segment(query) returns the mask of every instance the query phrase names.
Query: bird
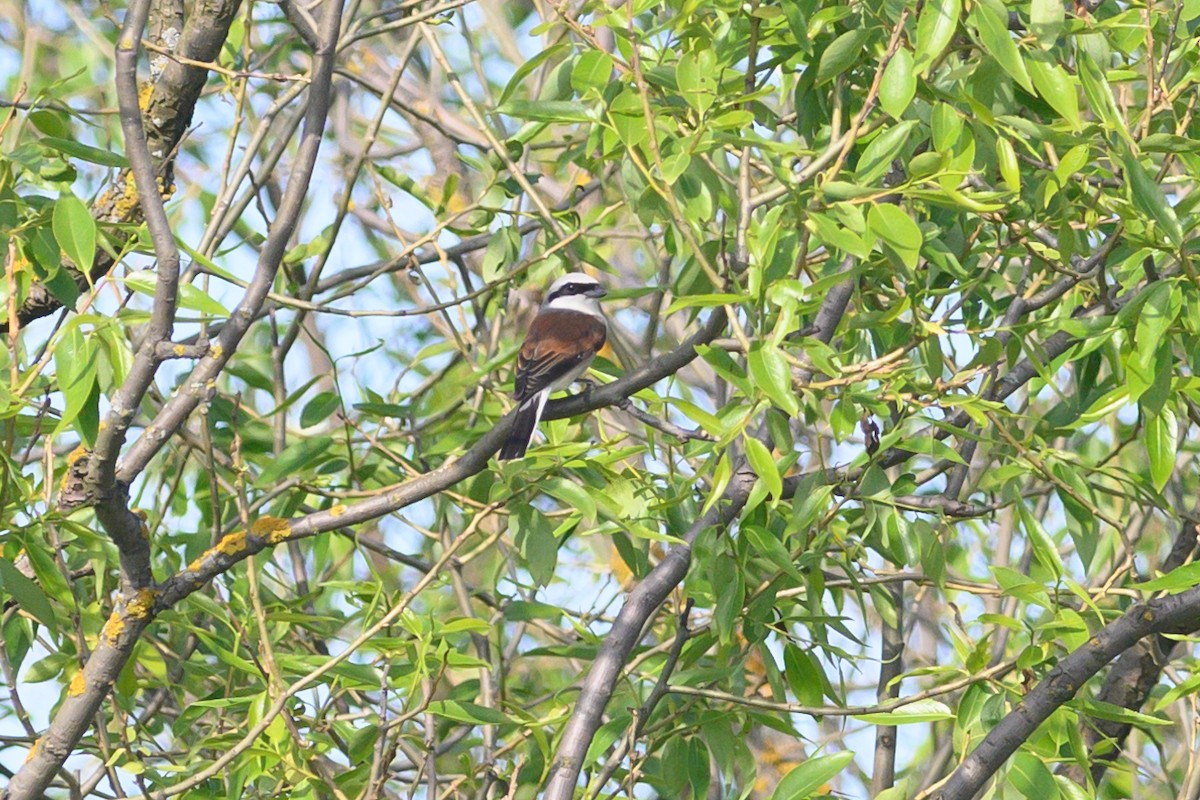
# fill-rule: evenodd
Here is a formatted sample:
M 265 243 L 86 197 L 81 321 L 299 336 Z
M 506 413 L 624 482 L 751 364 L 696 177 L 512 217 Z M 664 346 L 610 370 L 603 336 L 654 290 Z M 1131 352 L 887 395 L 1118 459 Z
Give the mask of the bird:
M 510 460 L 524 457 L 550 394 L 568 387 L 582 376 L 607 339 L 608 324 L 600 309 L 599 299 L 608 294 L 596 279 L 586 274 L 575 272 L 563 276 L 551 283 L 542 306 L 530 325 L 517 359 L 514 395 L 518 409 L 507 439 L 499 453 L 499 460 Z

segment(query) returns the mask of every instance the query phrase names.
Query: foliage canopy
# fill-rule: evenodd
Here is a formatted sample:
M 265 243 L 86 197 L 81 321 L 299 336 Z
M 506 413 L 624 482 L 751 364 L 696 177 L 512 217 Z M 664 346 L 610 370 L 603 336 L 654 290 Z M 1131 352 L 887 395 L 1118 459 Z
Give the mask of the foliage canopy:
M 815 795 L 1044 798 L 1194 796 L 1200 783 L 1194 636 L 1200 629 L 1200 572 L 1195 567 L 1200 409 L 1199 1 L 1020 0 L 532 2 L 141 0 L 109 4 L 4 1 L 0 25 L 0 244 L 5 347 L 0 350 L 0 558 L 3 763 L 11 774 L 7 796 L 384 797 L 810 797 Z M 549 406 L 541 442 L 519 463 L 491 460 L 509 423 L 512 359 L 546 283 L 568 270 L 588 269 L 609 287 L 610 346 L 595 363 L 595 389 Z

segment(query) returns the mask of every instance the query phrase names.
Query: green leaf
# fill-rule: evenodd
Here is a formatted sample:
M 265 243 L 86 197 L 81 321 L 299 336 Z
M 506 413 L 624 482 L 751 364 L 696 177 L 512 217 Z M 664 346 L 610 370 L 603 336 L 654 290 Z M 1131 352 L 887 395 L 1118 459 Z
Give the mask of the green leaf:
M 951 40 L 957 28 L 961 12 L 961 0 L 928 0 L 924 4 L 917 22 L 916 39 L 915 65 L 923 76 L 932 64 L 941 54 Z
M 0 557 L 0 584 L 22 609 L 47 628 L 53 635 L 57 636 L 57 624 L 53 609 L 43 590 L 33 581 L 20 572 L 11 560 Z
M 64 394 L 65 408 L 57 428 L 61 430 L 74 421 L 85 408 L 96 380 L 96 371 L 98 350 L 95 340 L 81 331 L 78 324 L 69 324 L 54 348 L 54 356 L 58 389 Z
M 676 70 L 676 78 L 679 90 L 688 104 L 702 113 L 706 111 L 716 100 L 718 84 L 718 71 L 716 67 L 716 57 L 711 49 L 704 49 L 694 53 L 686 53 L 680 57 Z
M 866 146 L 855 170 L 858 181 L 863 184 L 872 184 L 889 170 L 892 162 L 900 153 L 904 146 L 910 139 L 912 130 L 918 123 L 914 120 L 908 120 L 899 123 L 880 133 Z
M 1049 63 L 1039 58 L 1031 57 L 1025 61 L 1033 81 L 1039 94 L 1077 131 L 1081 128 L 1081 122 L 1076 84 L 1058 63 Z
M 278 482 L 284 477 L 303 468 L 311 469 L 319 462 L 318 460 L 333 444 L 333 438 L 325 435 L 301 439 L 286 447 L 278 456 L 274 457 L 262 471 L 254 482 L 256 486 L 268 487 Z
M 1053 46 L 1063 31 L 1065 15 L 1064 0 L 1032 0 L 1030 18 L 1030 28 L 1038 40 L 1040 46 L 1047 49 Z
M 301 427 L 310 427 L 318 424 L 326 420 L 340 408 L 341 403 L 340 398 L 335 392 L 321 392 L 311 399 L 305 406 L 301 413 L 300 420 Z
M 1080 49 L 1077 53 L 1077 73 L 1081 81 L 1085 96 L 1093 112 L 1102 119 L 1108 129 L 1119 133 L 1129 146 L 1133 146 L 1133 142 L 1104 73 L 1086 50 Z
M 1007 138 L 999 137 L 997 141 L 997 155 L 1001 176 L 1010 190 L 1019 193 L 1021 188 L 1021 179 L 1018 161 L 1013 147 Z
M 434 715 L 461 722 L 475 724 L 509 724 L 514 721 L 500 711 L 470 702 L 450 700 L 440 700 L 429 703 L 427 710 Z
M 1008 29 L 1007 15 L 1002 6 L 996 9 L 984 1 L 975 5 L 969 17 L 970 22 L 977 32 L 984 48 L 1000 65 L 1003 69 L 1027 91 L 1033 95 L 1035 90 L 1019 50 Z
M 55 204 L 52 217 L 52 228 L 55 238 L 63 252 L 80 272 L 90 275 L 94 263 L 97 231 L 95 221 L 84 203 L 72 194 L 64 193 Z
M 908 108 L 915 94 L 916 86 L 916 77 L 913 54 L 906 48 L 900 48 L 885 68 L 880 84 L 879 95 L 880 104 L 886 112 L 898 120 Z
M 1200 585 L 1200 562 L 1193 562 L 1177 568 L 1157 578 L 1140 583 L 1136 583 L 1133 588 L 1147 592 L 1165 591 L 1173 594 Z
M 1178 423 L 1174 412 L 1167 406 L 1157 413 L 1148 414 L 1145 421 L 1145 445 L 1149 462 L 1151 479 L 1156 490 L 1161 491 L 1175 471 L 1178 436 Z
M 1016 505 L 1020 519 L 1028 537 L 1035 557 L 1038 562 L 1051 571 L 1056 578 L 1061 578 L 1065 571 L 1064 567 L 1054 542 L 1047 533 L 1039 520 L 1034 517 L 1024 502 L 1018 501 Z
M 1030 753 L 1021 750 L 1013 758 L 1007 773 L 1008 782 L 1029 800 L 1056 800 L 1059 796 L 1058 788 L 1051 771 L 1041 759 Z
M 1155 727 L 1167 727 L 1174 724 L 1171 720 L 1143 713 L 1110 703 L 1085 697 L 1078 703 L 1088 716 L 1123 723 Z
M 796 416 L 799 412 L 799 404 L 792 387 L 791 372 L 786 359 L 778 347 L 770 344 L 762 345 L 756 343 L 749 354 L 748 361 L 751 377 L 756 384 L 773 403 L 791 416 Z
M 553 477 L 542 480 L 539 484 L 539 488 L 547 494 L 557 499 L 568 509 L 573 509 L 588 519 L 595 519 L 597 512 L 596 503 L 584 488 L 573 482 L 559 477 Z
M 612 80 L 614 60 L 608 53 L 593 50 L 585 52 L 579 56 L 572 70 L 571 77 L 571 85 L 579 94 L 585 94 L 590 88 L 601 92 Z
M 1160 279 L 1146 287 L 1142 292 L 1145 299 L 1138 304 L 1135 328 L 1134 350 L 1126 362 L 1126 383 L 1130 402 L 1138 400 L 1155 382 L 1156 367 L 1160 350 L 1165 346 L 1170 347 L 1168 332 L 1182 309 L 1181 291 L 1178 284 Z
M 503 92 L 497 101 L 497 106 L 503 106 L 512 96 L 516 90 L 524 85 L 527 77 L 534 71 L 550 60 L 562 55 L 572 48 L 568 43 L 560 43 L 539 52 L 531 58 L 523 62 L 516 70 L 508 82 Z
M 842 34 L 832 41 L 821 56 L 815 76 L 816 85 L 820 85 L 842 74 L 859 61 L 862 56 L 863 48 L 871 34 L 867 28 L 857 27 Z
M 517 99 L 508 101 L 496 109 L 498 113 L 517 118 L 538 121 L 562 123 L 580 123 L 593 121 L 594 115 L 584 103 L 578 101 L 562 100 L 549 101 L 543 100 L 525 100 Z
M 230 317 L 230 311 L 195 285 L 188 283 L 179 284 L 178 304 L 180 307 L 219 317 Z M 157 283 L 157 275 L 149 270 L 138 270 L 127 275 L 124 280 L 127 287 L 141 294 L 154 297 Z
M 757 475 L 762 479 L 771 495 L 777 499 L 783 497 L 782 480 L 776 462 L 767 447 L 761 441 L 751 436 L 744 436 L 747 459 Z
M 813 796 L 854 760 L 854 753 L 850 751 L 843 751 L 835 754 L 809 758 L 788 772 L 779 783 L 771 796 L 771 800 L 802 800 Z
M 128 166 L 128 161 L 122 155 L 73 141 L 61 138 L 47 136 L 40 139 L 39 143 L 63 154 L 73 156 L 82 160 L 108 167 L 119 168 L 124 168 Z
M 933 722 L 951 719 L 955 716 L 948 706 L 938 701 L 930 699 L 926 699 L 904 705 L 892 711 L 854 715 L 855 719 L 873 724 L 889 726 Z
M 546 586 L 553 578 L 558 556 L 559 543 L 550 522 L 541 512 L 526 506 L 518 513 L 510 516 L 509 525 L 514 534 L 514 541 L 523 558 L 531 579 L 540 586 Z
M 910 269 L 916 267 L 919 260 L 919 252 L 923 242 L 923 238 L 920 228 L 899 206 L 887 203 L 873 205 L 868 214 L 868 224 L 879 239 L 892 247 Z
M 1158 226 L 1176 248 L 1181 247 L 1183 243 L 1183 232 L 1179 221 L 1161 188 L 1151 175 L 1145 170 L 1132 152 L 1125 152 L 1123 160 L 1124 167 L 1134 206 L 1145 217 L 1155 220 Z
M 791 555 L 783 544 L 774 534 L 764 528 L 754 525 L 746 525 L 741 530 L 747 537 L 754 550 L 769 560 L 783 572 L 790 575 L 799 582 L 803 582 L 803 576 L 796 567 L 792 560 Z

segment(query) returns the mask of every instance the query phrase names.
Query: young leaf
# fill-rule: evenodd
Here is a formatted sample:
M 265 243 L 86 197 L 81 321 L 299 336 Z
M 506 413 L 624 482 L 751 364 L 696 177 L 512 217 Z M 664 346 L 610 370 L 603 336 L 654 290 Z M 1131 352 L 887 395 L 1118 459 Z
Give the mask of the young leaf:
M 6 558 L 0 558 L 0 584 L 22 609 L 48 628 L 53 635 L 57 635 L 56 619 L 49 601 L 40 586 L 20 572 L 12 562 Z
M 917 23 L 915 65 L 922 75 L 926 74 L 929 68 L 949 43 L 957 27 L 961 11 L 961 0 L 930 0 L 924 3 Z
M 817 794 L 854 759 L 854 752 L 847 750 L 835 754 L 808 758 L 787 773 L 779 783 L 771 796 L 771 800 L 803 800 Z
M 52 227 L 55 238 L 63 252 L 80 271 L 89 275 L 94 264 L 96 241 L 96 223 L 87 207 L 74 194 L 64 193 L 55 204 L 52 217 Z
M 1145 421 L 1145 445 L 1149 463 L 1151 479 L 1156 490 L 1161 491 L 1174 472 L 1175 468 L 1178 437 L 1178 423 L 1174 412 L 1168 407 L 1164 407 L 1157 413 L 1147 414 Z
M 894 118 L 899 119 L 908 108 L 915 94 L 916 86 L 916 78 L 913 54 L 906 48 L 900 48 L 885 68 L 881 81 L 879 92 L 880 105 Z
M 1007 20 L 1001 9 L 997 9 L 986 3 L 977 3 L 968 19 L 976 30 L 985 50 L 998 62 L 1003 69 L 1027 91 L 1033 95 L 1035 90 L 1018 48 L 1008 31 Z
M 782 498 L 782 480 L 773 456 L 762 442 L 751 436 L 744 436 L 747 459 L 757 475 L 762 479 L 771 495 L 777 499 Z
M 786 360 L 779 348 L 769 345 L 757 345 L 752 348 L 748 358 L 751 377 L 757 386 L 771 399 L 774 404 L 792 416 L 799 414 L 799 404 L 792 387 L 791 373 Z
M 1134 206 L 1146 217 L 1154 220 L 1175 247 L 1181 247 L 1183 243 L 1183 233 L 1179 220 L 1161 188 L 1144 168 L 1132 152 L 1127 151 L 1122 159 Z

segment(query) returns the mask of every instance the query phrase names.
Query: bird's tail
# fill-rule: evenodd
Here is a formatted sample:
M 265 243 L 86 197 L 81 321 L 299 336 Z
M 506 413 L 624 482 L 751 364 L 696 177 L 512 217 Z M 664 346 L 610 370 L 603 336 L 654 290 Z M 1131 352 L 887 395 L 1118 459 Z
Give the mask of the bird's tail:
M 508 460 L 522 458 L 525 454 L 541 416 L 548 396 L 548 392 L 542 391 L 530 397 L 520 404 L 509 435 L 498 456 L 500 460 Z

